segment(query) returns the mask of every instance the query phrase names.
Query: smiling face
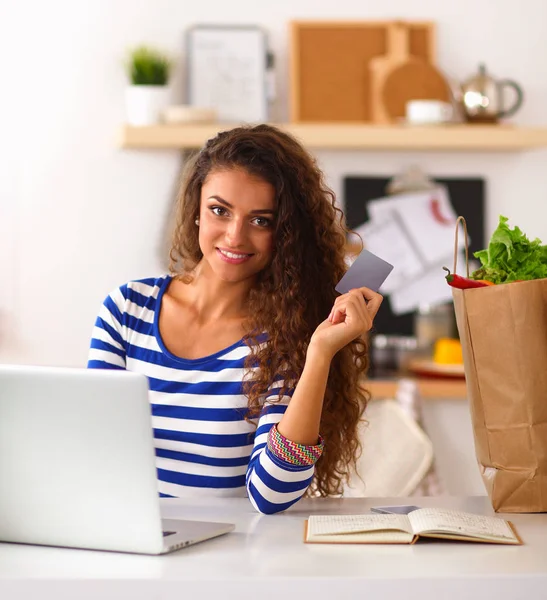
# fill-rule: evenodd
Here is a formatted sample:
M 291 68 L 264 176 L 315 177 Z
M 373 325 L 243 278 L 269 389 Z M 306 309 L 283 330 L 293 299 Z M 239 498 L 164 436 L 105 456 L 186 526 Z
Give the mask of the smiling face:
M 204 261 L 216 276 L 225 281 L 236 282 L 252 279 L 270 263 L 272 258 L 275 211 L 275 192 L 273 186 L 265 181 L 252 176 L 242 169 L 216 170 L 209 173 L 202 186 L 200 204 L 199 242 Z

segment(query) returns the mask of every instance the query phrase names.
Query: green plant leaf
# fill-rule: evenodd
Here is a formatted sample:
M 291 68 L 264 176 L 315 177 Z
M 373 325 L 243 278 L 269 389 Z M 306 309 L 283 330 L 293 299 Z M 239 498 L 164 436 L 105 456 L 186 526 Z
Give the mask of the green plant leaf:
M 519 280 L 527 280 L 543 278 L 547 278 L 547 246 L 543 245 L 539 239 L 530 241 L 524 233 L 518 227 L 510 228 L 507 224 L 508 218 L 500 214 L 499 225 L 492 235 L 487 249 L 475 252 L 474 256 L 480 260 L 482 266 L 471 274 L 471 278 L 479 280 L 485 279 L 497 284 L 502 283 L 507 283 Z
M 172 64 L 169 58 L 157 50 L 147 46 L 139 46 L 130 51 L 129 58 L 126 66 L 129 78 L 133 85 L 167 85 L 169 78 Z

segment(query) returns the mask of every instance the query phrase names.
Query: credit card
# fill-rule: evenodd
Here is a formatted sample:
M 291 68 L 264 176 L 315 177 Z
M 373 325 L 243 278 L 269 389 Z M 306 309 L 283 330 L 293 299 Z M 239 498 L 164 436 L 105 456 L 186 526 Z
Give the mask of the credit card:
M 406 515 L 415 510 L 417 510 L 421 507 L 414 505 L 398 505 L 396 506 L 387 506 L 371 507 L 371 512 L 386 514 L 402 514 Z
M 365 249 L 362 251 L 339 282 L 335 289 L 341 294 L 347 293 L 350 289 L 365 287 L 377 292 L 381 286 L 393 269 L 392 265 Z

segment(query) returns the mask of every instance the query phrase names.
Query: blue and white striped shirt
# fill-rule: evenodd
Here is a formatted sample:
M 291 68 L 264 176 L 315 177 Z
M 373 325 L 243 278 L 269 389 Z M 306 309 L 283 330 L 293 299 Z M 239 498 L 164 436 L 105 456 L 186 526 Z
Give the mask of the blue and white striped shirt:
M 160 338 L 158 323 L 161 299 L 171 280 L 169 275 L 129 282 L 112 292 L 103 303 L 94 327 L 88 363 L 89 368 L 125 369 L 145 374 L 149 382 L 160 495 L 168 497 L 195 495 L 236 496 L 248 495 L 256 509 L 264 513 L 274 513 L 284 510 L 301 498 L 311 482 L 315 466 L 302 466 L 289 463 L 267 446 L 268 434 L 272 426 L 280 421 L 289 400 L 289 396 L 283 396 L 281 402 L 269 404 L 266 399 L 261 415 L 250 423 L 244 419 L 248 400 L 242 390 L 245 357 L 251 352 L 242 340 L 213 355 L 197 359 L 183 359 L 169 352 Z M 278 398 L 280 381 L 271 386 L 268 396 Z

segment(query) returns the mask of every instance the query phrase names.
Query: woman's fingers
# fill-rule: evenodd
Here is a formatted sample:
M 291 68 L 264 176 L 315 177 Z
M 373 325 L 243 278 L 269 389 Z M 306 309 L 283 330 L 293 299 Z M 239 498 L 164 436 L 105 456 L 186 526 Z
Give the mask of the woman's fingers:
M 378 293 L 373 291 L 365 287 L 352 290 L 340 296 L 336 299 L 328 319 L 332 323 L 344 322 L 348 309 L 348 305 L 354 308 L 356 317 L 361 319 L 366 325 L 367 330 L 371 328 L 372 322 L 378 311 L 384 298 Z
M 376 315 L 381 305 L 383 300 L 383 296 L 377 292 L 375 292 L 366 287 L 358 288 L 358 290 L 363 296 L 366 302 L 367 309 L 373 320 Z
M 316 343 L 324 344 L 326 348 L 334 354 L 353 340 L 363 337 L 373 327 L 373 320 L 382 301 L 382 296 L 367 288 L 358 288 L 340 296 L 335 300 L 328 318 L 318 326 L 312 337 Z
M 347 312 L 348 305 L 351 304 L 354 308 L 363 318 L 366 312 L 366 306 L 362 294 L 356 291 L 352 291 L 345 294 L 336 299 L 328 319 L 335 323 L 343 321 Z
M 340 304 L 335 308 L 334 307 L 331 322 L 334 324 L 340 323 L 345 321 L 348 314 L 348 302 Z M 354 306 L 353 310 L 355 311 L 356 309 Z M 362 315 L 359 316 L 362 318 Z
M 356 292 L 352 294 L 348 293 L 346 297 L 336 303 L 331 312 L 329 319 L 331 323 L 335 324 L 345 322 L 350 325 L 359 330 L 366 329 L 370 329 L 372 325 L 372 319 L 368 311 L 362 295 Z

